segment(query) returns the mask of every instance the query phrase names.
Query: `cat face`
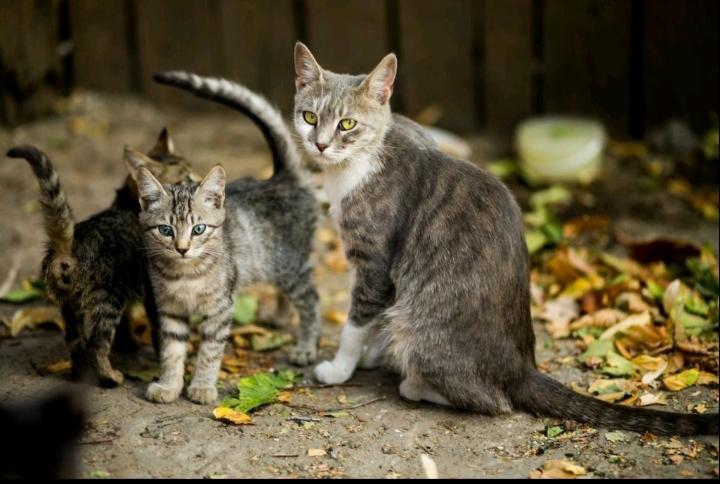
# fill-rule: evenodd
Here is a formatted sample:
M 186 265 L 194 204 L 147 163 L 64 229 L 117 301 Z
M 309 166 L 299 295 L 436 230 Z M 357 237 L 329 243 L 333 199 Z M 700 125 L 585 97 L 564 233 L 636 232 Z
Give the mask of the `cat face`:
M 356 76 L 336 74 L 322 69 L 303 43 L 297 43 L 295 51 L 296 87 L 294 118 L 295 128 L 307 153 L 323 167 L 342 163 L 377 149 L 390 118 L 389 100 L 391 95 L 397 67 L 397 59 L 393 54 L 387 55 L 369 75 Z
M 222 226 L 225 216 L 224 203 L 225 172 L 221 166 L 214 167 L 199 184 L 161 184 L 144 165 L 134 170 L 128 165 L 131 174 L 137 183 L 141 208 L 140 219 L 151 256 L 174 260 L 189 264 L 199 259 L 211 257 L 220 257 L 222 245 Z

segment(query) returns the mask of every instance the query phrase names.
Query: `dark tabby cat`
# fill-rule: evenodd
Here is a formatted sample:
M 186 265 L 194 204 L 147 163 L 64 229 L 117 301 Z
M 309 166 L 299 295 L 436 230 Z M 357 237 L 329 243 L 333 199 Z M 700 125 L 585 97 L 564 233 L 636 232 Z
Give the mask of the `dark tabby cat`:
M 184 88 L 202 97 L 210 98 L 246 113 L 262 131 L 273 154 L 274 173 L 270 179 L 262 181 L 244 177 L 225 186 L 225 172 L 221 166 L 214 167 L 198 185 L 162 185 L 147 169 L 128 167 L 137 181 L 142 209 L 140 217 L 150 255 L 150 273 L 157 301 L 161 331 L 161 379 L 147 389 L 147 398 L 154 402 L 171 402 L 178 398 L 183 388 L 184 363 L 191 315 L 198 315 L 203 319 L 200 328 L 201 340 L 193 378 L 187 390 L 188 399 L 201 404 L 211 404 L 217 397 L 216 383 L 222 355 L 230 329 L 234 295 L 239 288 L 259 282 L 273 283 L 290 299 L 300 315 L 300 332 L 297 344 L 290 356 L 291 363 L 304 366 L 315 361 L 319 334 L 318 296 L 312 282 L 312 266 L 309 258 L 319 205 L 300 168 L 300 157 L 282 117 L 264 98 L 242 86 L 225 80 L 204 78 L 181 72 L 170 72 L 156 75 L 155 80 Z
M 143 234 L 138 221 L 140 206 L 137 199 L 137 187 L 131 178 L 118 190 L 115 199 L 110 207 L 82 222 L 76 224 L 54 166 L 44 153 L 32 146 L 20 146 L 8 150 L 7 157 L 26 159 L 39 180 L 40 199 L 48 241 L 42 267 L 48 298 L 59 307 L 66 324 L 65 338 L 73 369 L 73 377 L 77 379 L 80 371 L 93 371 L 102 386 L 114 386 L 123 382 L 123 375 L 112 367 L 108 357 L 115 338 L 116 328 L 122 323 L 124 341 L 132 341 L 128 335 L 127 311 L 132 303 L 144 300 L 150 321 L 155 320 L 153 297 L 148 284 L 145 258 L 142 250 L 144 243 Z M 149 154 L 155 161 L 149 161 L 146 166 L 166 182 L 191 182 L 200 179 L 192 171 L 188 162 L 175 151 L 167 130 L 163 129 L 157 142 Z
M 581 395 L 538 371 L 534 360 L 535 337 L 531 323 L 529 265 L 521 212 L 509 189 L 487 171 L 433 149 L 420 149 L 406 127 L 413 122 L 392 117 L 389 103 L 398 64 L 394 54 L 387 55 L 369 75 L 341 75 L 322 69 L 305 45 L 298 43 L 295 49 L 296 88 L 294 120 L 306 151 L 324 168 L 331 207 L 353 274 L 350 312 L 335 359 L 316 366 L 315 375 L 323 383 L 339 383 L 350 379 L 356 367 L 373 368 L 386 352 L 402 376 L 399 393 L 409 400 L 422 400 L 497 415 L 520 409 L 537 415 L 572 419 L 603 427 L 662 434 L 718 434 L 718 414 L 702 415 L 679 414 L 611 404 Z
M 0 405 L 0 427 L 5 444 L 0 455 L 0 479 L 29 479 L 34 478 L 55 479 L 78 478 L 77 443 L 89 414 L 87 406 L 88 389 L 73 385 L 44 395 Z

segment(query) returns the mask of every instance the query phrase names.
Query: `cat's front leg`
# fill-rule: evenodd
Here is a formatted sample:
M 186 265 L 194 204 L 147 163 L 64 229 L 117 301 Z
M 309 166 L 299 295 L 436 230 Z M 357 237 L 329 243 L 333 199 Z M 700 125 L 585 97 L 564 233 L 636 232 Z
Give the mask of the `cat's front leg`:
M 232 300 L 230 299 L 224 306 L 213 314 L 206 317 L 200 329 L 201 340 L 197 358 L 194 377 L 187 391 L 188 398 L 192 401 L 199 404 L 212 404 L 217 398 L 218 394 L 216 384 L 227 339 L 230 333 L 232 313 Z
M 161 329 L 160 334 L 160 344 L 161 376 L 158 382 L 149 385 L 146 395 L 147 399 L 156 403 L 169 403 L 177 399 L 182 391 L 184 382 L 184 365 L 187 349 L 186 344 L 189 339 L 189 328 L 182 317 L 161 312 L 159 316 Z
M 363 350 L 367 339 L 372 331 L 372 324 L 367 324 L 359 327 L 353 320 L 348 319 L 342 331 L 340 343 L 337 353 L 332 361 L 326 361 L 320 364 L 316 367 L 314 372 L 316 377 L 321 383 L 332 384 L 343 383 L 350 379 L 360 360 L 363 354 Z

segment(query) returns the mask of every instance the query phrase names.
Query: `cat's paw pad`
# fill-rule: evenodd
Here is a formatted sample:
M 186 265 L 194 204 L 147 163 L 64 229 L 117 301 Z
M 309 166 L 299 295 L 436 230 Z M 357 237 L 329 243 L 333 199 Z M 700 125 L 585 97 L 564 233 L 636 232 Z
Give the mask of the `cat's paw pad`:
M 317 366 L 314 371 L 315 377 L 319 382 L 327 384 L 333 384 L 344 383 L 352 376 L 353 368 L 348 368 L 337 365 L 330 361 L 325 361 Z
M 187 390 L 187 395 L 189 399 L 195 403 L 205 405 L 213 403 L 217 400 L 218 393 L 217 389 L 213 386 L 195 386 L 191 385 Z
M 289 359 L 292 364 L 301 367 L 307 366 L 315 361 L 317 354 L 317 350 L 313 347 L 298 346 L 292 350 L 289 356 Z
M 166 385 L 159 383 L 151 383 L 147 389 L 146 396 L 149 401 L 156 403 L 169 403 L 175 401 L 179 397 L 180 391 Z

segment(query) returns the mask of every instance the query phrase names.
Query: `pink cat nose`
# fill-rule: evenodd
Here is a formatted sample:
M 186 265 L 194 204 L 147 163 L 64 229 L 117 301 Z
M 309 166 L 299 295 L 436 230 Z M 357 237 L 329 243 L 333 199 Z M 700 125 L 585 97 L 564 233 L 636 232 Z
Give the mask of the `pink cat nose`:
M 176 251 L 182 255 L 184 256 L 187 253 L 188 249 L 184 248 L 176 248 Z
M 328 145 L 327 144 L 317 143 L 316 142 L 316 146 L 321 153 L 326 149 Z

